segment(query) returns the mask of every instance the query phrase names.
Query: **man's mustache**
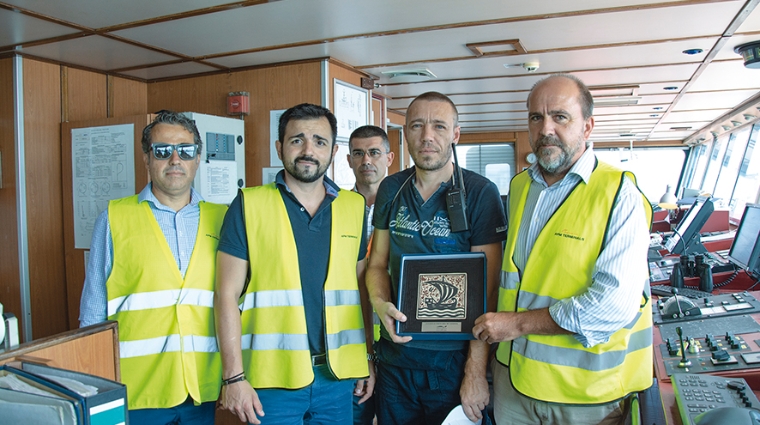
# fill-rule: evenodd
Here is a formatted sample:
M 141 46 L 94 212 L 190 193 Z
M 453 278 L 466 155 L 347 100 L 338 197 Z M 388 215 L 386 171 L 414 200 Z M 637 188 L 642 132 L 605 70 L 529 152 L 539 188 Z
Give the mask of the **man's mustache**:
M 318 166 L 320 165 L 320 162 L 316 159 L 310 156 L 301 156 L 296 158 L 294 162 L 310 162 Z
M 537 142 L 537 148 L 545 147 L 546 146 L 550 146 L 563 147 L 563 145 L 559 139 L 555 136 L 542 136 Z

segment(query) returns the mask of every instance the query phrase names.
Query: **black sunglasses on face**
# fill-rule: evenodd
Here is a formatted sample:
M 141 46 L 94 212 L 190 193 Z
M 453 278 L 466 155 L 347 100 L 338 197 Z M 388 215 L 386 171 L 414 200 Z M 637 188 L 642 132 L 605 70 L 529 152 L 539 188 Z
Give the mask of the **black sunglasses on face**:
M 195 158 L 198 152 L 198 144 L 180 144 L 176 145 L 161 143 L 151 144 L 151 148 L 154 158 L 161 160 L 165 160 L 170 158 L 175 150 L 176 150 L 180 159 L 185 160 L 190 160 Z

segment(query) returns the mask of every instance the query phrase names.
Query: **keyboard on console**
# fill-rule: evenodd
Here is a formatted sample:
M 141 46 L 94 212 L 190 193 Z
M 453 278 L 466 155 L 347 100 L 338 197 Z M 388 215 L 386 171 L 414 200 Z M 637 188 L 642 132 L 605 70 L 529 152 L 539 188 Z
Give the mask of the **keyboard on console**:
M 698 299 L 701 298 L 710 297 L 713 295 L 711 292 L 707 292 L 695 289 L 685 287 L 678 289 L 678 296 L 684 296 L 688 298 Z M 654 295 L 669 297 L 673 295 L 671 286 L 665 285 L 651 285 L 651 294 Z

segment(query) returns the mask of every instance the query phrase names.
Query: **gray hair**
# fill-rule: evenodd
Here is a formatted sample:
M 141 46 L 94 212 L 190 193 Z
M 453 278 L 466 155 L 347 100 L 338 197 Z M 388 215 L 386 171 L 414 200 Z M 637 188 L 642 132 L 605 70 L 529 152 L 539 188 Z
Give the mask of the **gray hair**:
M 181 114 L 172 111 L 162 110 L 156 113 L 156 118 L 143 129 L 141 144 L 143 152 L 145 153 L 149 152 L 152 143 L 151 134 L 154 127 L 159 124 L 164 124 L 181 126 L 183 128 L 193 135 L 194 144 L 199 145 L 199 153 L 202 149 L 202 140 L 195 124 L 195 121 Z

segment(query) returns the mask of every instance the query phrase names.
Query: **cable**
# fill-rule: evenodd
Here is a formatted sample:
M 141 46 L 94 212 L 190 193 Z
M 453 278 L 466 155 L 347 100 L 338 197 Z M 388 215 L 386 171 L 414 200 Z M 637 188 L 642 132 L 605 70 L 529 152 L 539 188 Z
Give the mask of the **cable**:
M 676 230 L 678 229 L 674 229 L 672 230 L 676 237 L 677 236 L 678 236 L 678 240 L 676 242 L 673 247 L 673 251 L 677 251 L 677 247 L 679 242 L 684 246 L 684 251 L 683 249 L 682 255 L 686 255 L 686 250 L 689 248 L 683 240 L 683 236 Z M 672 235 L 671 238 L 673 237 Z M 670 252 L 673 253 L 675 252 Z
M 719 288 L 727 285 L 733 281 L 738 275 L 740 271 L 741 270 L 735 270 L 730 277 L 728 277 L 725 281 L 718 283 L 714 283 L 714 288 Z

